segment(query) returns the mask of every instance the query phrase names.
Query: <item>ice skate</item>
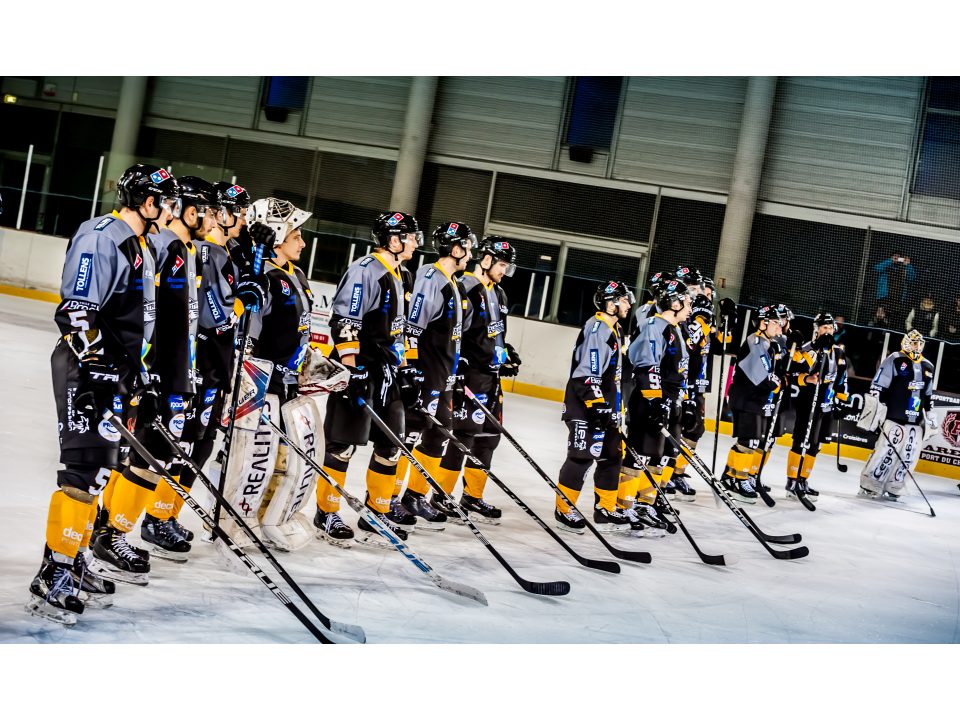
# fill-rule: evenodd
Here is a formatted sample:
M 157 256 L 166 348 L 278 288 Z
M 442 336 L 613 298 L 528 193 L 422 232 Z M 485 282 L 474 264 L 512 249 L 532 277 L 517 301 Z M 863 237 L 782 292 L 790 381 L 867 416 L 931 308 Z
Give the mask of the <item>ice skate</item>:
M 502 512 L 500 509 L 488 503 L 481 498 L 476 498 L 463 494 L 459 503 L 462 509 L 468 513 L 468 517 L 474 522 L 483 523 L 494 525 L 499 525 Z
M 332 545 L 342 548 L 349 548 L 352 544 L 354 537 L 354 531 L 344 523 L 337 512 L 324 512 L 318 508 L 313 521 L 317 538 L 327 542 Z

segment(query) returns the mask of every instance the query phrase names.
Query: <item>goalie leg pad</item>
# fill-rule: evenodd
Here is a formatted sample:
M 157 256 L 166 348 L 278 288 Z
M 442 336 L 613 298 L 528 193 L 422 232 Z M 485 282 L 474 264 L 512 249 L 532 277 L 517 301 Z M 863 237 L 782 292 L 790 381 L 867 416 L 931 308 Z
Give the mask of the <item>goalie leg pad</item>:
M 258 416 L 260 422 L 256 430 L 250 430 L 237 425 L 234 429 L 234 435 L 227 473 L 227 482 L 224 494 L 227 500 L 248 524 L 256 523 L 258 510 L 269 483 L 270 477 L 276 463 L 279 438 L 266 421 Z M 264 412 L 275 418 L 280 399 L 274 395 L 267 395 L 264 402 Z

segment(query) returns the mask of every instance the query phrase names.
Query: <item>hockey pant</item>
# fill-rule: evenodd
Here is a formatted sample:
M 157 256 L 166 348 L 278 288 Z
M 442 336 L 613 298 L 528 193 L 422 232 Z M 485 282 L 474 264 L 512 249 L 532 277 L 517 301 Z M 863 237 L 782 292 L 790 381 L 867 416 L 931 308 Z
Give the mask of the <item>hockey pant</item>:
M 343 487 L 349 463 L 357 447 L 372 442 L 374 448 L 367 470 L 366 481 L 369 506 L 382 513 L 388 513 L 397 478 L 397 463 L 401 450 L 377 427 L 373 425 L 370 416 L 345 394 L 331 394 L 328 398 L 324 428 L 326 442 L 323 469 Z M 371 370 L 365 399 L 372 409 L 400 439 L 405 436 L 405 413 L 396 376 L 396 368 L 392 366 L 365 364 Z M 317 485 L 317 505 L 325 513 L 338 512 L 340 505 L 340 494 L 321 478 Z
M 734 419 L 733 430 L 736 442 L 728 453 L 724 475 L 743 480 L 756 475 L 759 471 L 759 467 L 764 454 L 763 448 L 769 428 L 771 417 L 751 412 L 734 410 L 733 415 Z
M 647 400 L 635 389 L 629 403 L 631 418 L 636 420 L 628 427 L 626 442 L 640 457 L 659 487 L 665 486 L 673 476 L 677 463 L 678 450 L 674 444 L 666 439 L 658 429 L 654 430 L 644 423 L 648 415 L 648 406 L 653 403 L 661 403 L 661 399 Z M 638 496 L 644 503 L 653 503 L 657 490 L 628 450 L 624 449 L 618 494 L 618 504 L 622 507 L 631 507 Z M 680 398 L 671 398 L 670 411 L 666 423 L 667 430 L 677 439 L 681 436 Z
M 416 409 L 408 409 L 406 417 L 407 444 L 409 449 L 412 445 L 413 455 L 433 479 L 437 481 L 447 493 L 452 492 L 459 474 L 448 472 L 441 474 L 440 463 L 448 443 L 447 437 L 421 412 Z M 452 431 L 453 396 L 452 391 L 447 387 L 452 385 L 452 379 L 427 377 L 421 390 L 417 406 L 425 408 L 447 429 Z M 430 487 L 425 477 L 415 468 L 410 468 L 409 473 L 408 490 L 421 495 L 426 494 Z M 408 459 L 404 458 L 397 464 L 397 480 L 407 472 Z
M 683 440 L 691 450 L 695 450 L 699 441 L 705 433 L 705 427 L 704 423 L 706 411 L 706 400 L 704 394 L 697 394 L 694 398 L 697 404 L 697 424 L 692 430 L 683 432 Z M 680 475 L 684 472 L 688 463 L 686 459 L 682 454 L 678 454 L 675 458 L 675 474 Z
M 793 442 L 791 449 L 788 453 L 787 476 L 788 480 L 808 479 L 811 473 L 822 443 L 829 441 L 832 435 L 830 422 L 832 414 L 823 411 L 819 408 L 814 409 L 811 423 L 810 408 L 811 397 L 799 401 L 797 414 L 792 436 Z M 804 440 L 807 434 L 809 424 L 809 440 L 805 454 L 803 450 Z
M 885 491 L 898 496 L 902 493 L 905 483 L 907 467 L 912 471 L 919 459 L 923 443 L 923 427 L 919 425 L 907 425 L 891 420 L 886 420 L 882 427 L 887 439 L 881 434 L 875 447 L 861 473 L 860 487 L 877 493 Z
M 576 505 L 591 466 L 595 463 L 594 480 L 595 504 L 613 512 L 616 503 L 622 456 L 620 435 L 615 428 L 605 429 L 593 426 L 586 420 L 567 421 L 568 434 L 567 457 L 559 472 L 558 485 L 568 499 Z M 569 513 L 569 507 L 558 494 L 556 508 L 562 513 Z

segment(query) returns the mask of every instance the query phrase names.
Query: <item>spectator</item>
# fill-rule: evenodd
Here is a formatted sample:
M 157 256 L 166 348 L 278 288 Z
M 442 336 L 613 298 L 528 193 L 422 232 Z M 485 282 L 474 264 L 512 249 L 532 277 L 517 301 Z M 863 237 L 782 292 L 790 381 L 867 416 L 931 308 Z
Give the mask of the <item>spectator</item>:
M 835 321 L 835 331 L 833 335 L 835 344 L 844 344 L 845 342 L 846 330 L 844 326 L 845 322 L 845 317 L 839 314 L 834 317 Z
M 872 327 L 881 328 L 890 328 L 890 320 L 883 305 L 878 305 L 873 316 L 868 325 Z
M 940 324 L 941 336 L 943 340 L 953 343 L 960 343 L 960 295 L 956 295 L 954 306 L 945 310 L 942 315 Z
M 910 290 L 916 277 L 916 269 L 912 266 L 910 258 L 896 251 L 891 257 L 875 265 L 874 269 L 877 273 L 876 298 L 878 304 L 882 302 L 893 326 L 901 326 L 907 307 Z
M 939 313 L 934 300 L 932 294 L 925 291 L 921 298 L 919 306 L 911 309 L 905 321 L 905 330 L 908 331 L 915 329 L 921 333 L 924 337 L 936 337 L 938 333 Z

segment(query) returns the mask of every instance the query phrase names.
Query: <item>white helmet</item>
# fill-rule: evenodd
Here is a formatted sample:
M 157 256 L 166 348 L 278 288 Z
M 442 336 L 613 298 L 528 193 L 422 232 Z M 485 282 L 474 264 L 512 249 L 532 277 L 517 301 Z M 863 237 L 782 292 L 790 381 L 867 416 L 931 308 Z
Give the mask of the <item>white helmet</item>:
M 246 218 L 248 226 L 255 222 L 263 223 L 272 229 L 277 236 L 273 246 L 279 246 L 289 233 L 300 227 L 311 217 L 312 213 L 299 209 L 288 201 L 270 197 L 254 201 L 247 211 Z

